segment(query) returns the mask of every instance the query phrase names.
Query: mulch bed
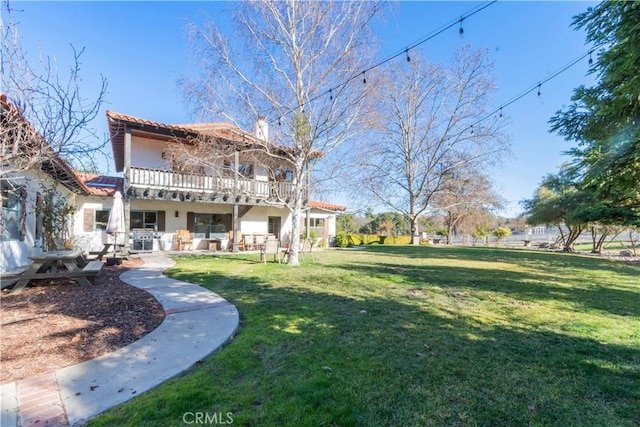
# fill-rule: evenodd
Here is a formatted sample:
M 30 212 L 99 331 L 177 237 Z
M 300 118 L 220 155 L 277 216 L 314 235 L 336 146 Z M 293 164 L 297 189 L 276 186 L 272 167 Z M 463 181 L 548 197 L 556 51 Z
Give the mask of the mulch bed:
M 33 281 L 19 294 L 12 294 L 6 289 L 0 293 L 0 318 L 1 356 L 0 384 L 14 381 L 49 372 L 95 358 L 130 344 L 158 327 L 164 318 L 164 310 L 158 301 L 145 291 L 126 284 L 119 279 L 120 274 L 135 266 L 142 264 L 141 260 L 125 261 L 119 266 L 104 266 L 92 286 L 81 286 L 67 279 Z

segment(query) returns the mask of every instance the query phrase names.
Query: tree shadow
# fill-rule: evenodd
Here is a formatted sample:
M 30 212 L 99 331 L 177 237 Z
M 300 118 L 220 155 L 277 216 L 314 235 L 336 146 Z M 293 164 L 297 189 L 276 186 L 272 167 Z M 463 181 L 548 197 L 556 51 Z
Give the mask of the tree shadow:
M 640 420 L 637 403 L 640 398 L 640 349 L 636 346 L 600 342 L 597 338 L 588 338 L 517 324 L 492 323 L 475 318 L 472 313 L 452 307 L 445 310 L 388 297 L 358 294 L 352 297 L 336 294 L 322 278 L 315 278 L 314 286 L 298 286 L 273 275 L 265 280 L 264 270 L 236 277 L 182 270 L 178 266 L 170 274 L 176 278 L 201 284 L 222 295 L 239 308 L 242 326 L 239 335 L 208 364 L 191 372 L 199 381 L 199 396 L 191 405 L 231 407 L 238 422 L 247 424 L 296 425 L 312 419 L 320 425 L 572 425 L 637 424 Z M 507 275 L 506 283 L 492 289 L 490 283 L 442 284 L 438 286 L 480 287 L 491 292 L 511 292 L 517 297 L 544 298 L 537 284 L 525 284 L 523 289 L 515 289 L 518 275 Z M 335 267 L 364 275 L 383 274 L 387 268 L 401 268 L 400 264 L 373 265 L 369 269 L 352 262 Z M 404 274 L 412 286 L 430 286 L 418 279 L 421 269 Z M 446 277 L 446 269 L 434 268 L 435 277 Z M 587 305 L 597 305 L 597 296 L 588 296 Z M 615 313 L 619 307 L 603 304 L 603 309 Z M 483 273 L 470 269 L 469 278 Z M 177 387 L 180 380 L 166 386 Z

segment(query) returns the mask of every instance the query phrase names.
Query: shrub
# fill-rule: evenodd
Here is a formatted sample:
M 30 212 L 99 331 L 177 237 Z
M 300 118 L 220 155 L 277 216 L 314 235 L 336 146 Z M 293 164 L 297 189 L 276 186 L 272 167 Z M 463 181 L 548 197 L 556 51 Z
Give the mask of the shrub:
M 511 235 L 511 232 L 509 228 L 505 227 L 499 227 L 495 229 L 494 229 L 492 233 L 497 239 L 496 244 L 498 247 L 502 239 L 506 237 Z
M 350 242 L 349 236 L 345 231 L 342 231 L 338 232 L 335 239 L 336 245 L 338 247 L 344 248 L 348 246 L 349 246 L 349 240 Z

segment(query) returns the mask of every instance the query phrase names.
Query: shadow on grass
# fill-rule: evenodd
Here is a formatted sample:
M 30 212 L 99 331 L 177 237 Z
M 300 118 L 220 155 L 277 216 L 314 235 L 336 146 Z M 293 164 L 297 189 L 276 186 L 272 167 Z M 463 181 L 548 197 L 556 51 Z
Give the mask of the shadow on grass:
M 246 425 L 637 425 L 640 421 L 640 351 L 637 346 L 604 344 L 597 340 L 549 331 L 533 331 L 520 324 L 504 325 L 478 322 L 471 314 L 461 310 L 431 311 L 421 306 L 384 297 L 351 298 L 319 287 L 297 286 L 273 273 L 270 277 L 263 270 L 238 276 L 189 271 L 178 266 L 170 272 L 173 277 L 209 287 L 236 305 L 241 313 L 241 331 L 233 342 L 184 378 L 176 379 L 100 419 L 106 425 L 119 421 L 141 419 L 149 423 L 179 419 L 181 413 L 197 410 L 232 411 L 235 423 Z M 534 298 L 542 298 L 535 284 L 514 292 L 507 283 L 494 290 L 488 281 L 472 285 L 493 292 L 512 292 Z M 358 267 L 363 275 L 382 273 L 387 266 L 373 266 L 369 269 L 346 262 L 341 267 L 350 271 Z M 417 271 L 409 271 L 405 277 L 418 283 Z M 595 297 L 587 297 L 587 304 L 598 304 Z M 480 273 L 470 268 L 469 278 Z M 446 278 L 446 270 L 434 271 Z M 515 277 L 502 278 L 509 284 Z M 617 305 L 606 311 L 617 311 Z

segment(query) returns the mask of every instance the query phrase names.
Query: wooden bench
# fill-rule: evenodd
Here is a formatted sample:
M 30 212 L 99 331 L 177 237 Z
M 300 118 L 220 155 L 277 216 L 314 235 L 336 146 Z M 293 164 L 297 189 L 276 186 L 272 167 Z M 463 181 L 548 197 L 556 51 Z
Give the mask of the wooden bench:
M 95 260 L 97 261 L 91 261 L 87 263 L 87 265 L 82 268 L 83 273 L 84 272 L 88 274 L 86 275 L 93 276 L 98 275 L 100 271 L 104 265 L 102 262 L 103 261 L 99 261 Z
M 29 266 L 24 266 L 14 269 L 0 273 L 0 289 L 5 289 L 3 288 L 9 287 L 15 284 L 19 278 L 19 276 L 26 272 Z

